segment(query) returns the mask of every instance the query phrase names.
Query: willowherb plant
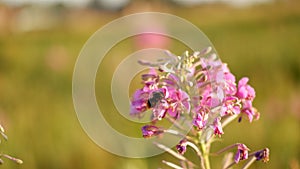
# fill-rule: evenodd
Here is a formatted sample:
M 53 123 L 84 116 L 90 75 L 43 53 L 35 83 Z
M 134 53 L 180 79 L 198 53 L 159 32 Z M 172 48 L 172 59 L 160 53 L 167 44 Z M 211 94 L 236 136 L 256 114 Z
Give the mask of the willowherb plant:
M 180 160 L 180 164 L 176 164 L 166 161 L 162 162 L 172 168 L 178 169 L 195 168 L 210 169 L 209 157 L 219 155 L 234 148 L 237 149 L 235 156 L 228 154 L 222 168 L 230 168 L 241 161 L 246 161 L 243 168 L 247 168 L 255 161 L 260 161 L 267 162 L 269 159 L 269 149 L 267 148 L 250 153 L 249 148 L 244 144 L 238 143 L 228 146 L 214 154 L 209 151 L 212 143 L 224 134 L 223 128 L 236 119 L 239 123 L 245 116 L 250 122 L 259 119 L 259 113 L 252 105 L 255 95 L 255 91 L 248 83 L 249 79 L 245 77 L 241 79 L 237 83 L 234 75 L 230 71 L 226 64 L 217 59 L 216 54 L 211 52 L 213 48 L 209 47 L 200 52 L 194 52 L 191 56 L 187 51 L 181 56 L 177 56 L 167 51 L 169 58 L 160 60 L 156 63 L 152 63 L 145 61 L 140 61 L 140 64 L 150 67 L 149 73 L 142 75 L 142 81 L 143 87 L 135 91 L 132 97 L 130 114 L 134 116 L 142 117 L 146 111 L 151 110 L 152 114 L 151 119 L 152 123 L 142 127 L 142 134 L 144 138 L 162 135 L 165 133 L 171 133 L 182 137 L 182 140 L 176 145 L 177 152 L 160 143 L 154 143 L 160 148 L 164 150 Z M 200 164 L 196 165 L 184 156 L 188 146 L 195 150 L 200 160 Z M 177 131 L 165 129 L 156 123 L 165 119 L 166 119 L 179 129 Z M 188 133 L 185 134 L 182 120 L 188 122 L 189 128 Z
M 13 161 L 18 164 L 22 164 L 23 162 L 22 160 L 11 156 L 6 154 L 0 153 L 0 164 L 2 164 L 5 162 L 2 160 L 2 156 L 4 158 L 10 159 L 9 160 Z M 5 133 L 5 131 L 2 125 L 0 123 L 0 133 L 3 139 L 5 140 L 9 139 L 8 138 Z M 1 140 L 0 138 L 0 142 L 1 144 Z

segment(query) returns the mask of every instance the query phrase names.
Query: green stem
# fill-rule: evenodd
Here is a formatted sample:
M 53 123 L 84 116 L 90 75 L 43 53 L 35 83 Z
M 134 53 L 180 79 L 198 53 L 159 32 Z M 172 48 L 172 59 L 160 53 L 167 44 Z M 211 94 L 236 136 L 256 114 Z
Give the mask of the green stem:
M 203 153 L 204 163 L 205 169 L 210 169 L 209 153 L 209 149 L 210 145 L 203 143 L 201 143 L 201 148 Z

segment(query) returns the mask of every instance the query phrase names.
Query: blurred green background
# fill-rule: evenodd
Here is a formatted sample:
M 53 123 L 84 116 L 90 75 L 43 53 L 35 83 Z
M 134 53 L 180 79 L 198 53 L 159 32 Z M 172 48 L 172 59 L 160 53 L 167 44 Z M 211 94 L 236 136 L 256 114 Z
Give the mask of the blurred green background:
M 235 123 L 225 128 L 225 133 L 222 137 L 223 141 L 213 144 L 212 151 L 216 151 L 223 146 L 238 142 L 244 142 L 252 150 L 269 147 L 271 151 L 269 164 L 258 162 L 251 168 L 264 168 L 281 169 L 286 168 L 299 169 L 300 151 L 300 2 L 296 0 L 283 0 L 264 4 L 256 4 L 249 6 L 231 6 L 224 3 L 216 3 L 187 6 L 166 1 L 133 1 L 121 7 L 107 9 L 100 5 L 91 3 L 84 7 L 76 6 L 69 6 L 61 3 L 48 5 L 27 3 L 21 5 L 0 3 L 0 123 L 5 127 L 9 140 L 1 143 L 1 152 L 19 157 L 25 162 L 20 166 L 6 160 L 2 168 L 42 169 L 75 169 L 98 168 L 113 169 L 168 168 L 160 162 L 164 159 L 176 161 L 173 157 L 165 154 L 145 159 L 131 159 L 115 156 L 101 149 L 89 139 L 81 127 L 74 111 L 72 100 L 72 74 L 76 59 L 88 38 L 103 25 L 119 17 L 135 12 L 154 11 L 170 13 L 186 19 L 199 27 L 211 40 L 222 60 L 228 64 L 232 72 L 239 78 L 247 75 L 250 79 L 250 84 L 256 89 L 257 97 L 254 104 L 261 113 L 261 119 L 251 124 L 245 120 L 240 123 Z M 97 78 L 96 88 L 98 100 L 108 109 L 114 111 L 109 92 L 100 93 L 109 84 L 114 65 L 118 64 L 122 59 L 136 50 L 130 38 L 116 46 L 109 54 L 115 56 L 110 60 L 106 61 L 102 68 L 107 74 Z M 175 41 L 169 49 L 180 55 L 186 48 Z M 218 168 L 220 157 L 211 160 L 213 168 Z M 125 120 L 119 117 L 114 120 Z M 140 131 L 136 127 L 134 133 Z M 128 128 L 118 125 L 122 129 Z M 194 156 L 191 152 L 187 155 Z

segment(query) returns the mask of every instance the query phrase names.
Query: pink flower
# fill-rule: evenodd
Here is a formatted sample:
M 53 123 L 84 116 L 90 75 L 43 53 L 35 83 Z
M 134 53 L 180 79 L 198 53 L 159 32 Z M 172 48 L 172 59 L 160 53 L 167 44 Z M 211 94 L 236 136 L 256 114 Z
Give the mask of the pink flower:
M 255 97 L 255 91 L 251 86 L 247 84 L 249 80 L 249 79 L 245 77 L 241 79 L 238 84 L 238 89 L 236 95 L 241 101 L 242 104 L 242 108 L 241 112 L 247 115 L 250 122 L 254 121 L 253 120 L 253 118 L 257 119 L 259 118 L 259 114 L 256 110 L 252 105 L 252 102 Z
M 215 107 L 220 103 L 218 99 L 219 98 L 213 97 L 212 98 L 213 91 L 212 86 L 208 85 L 204 87 L 203 87 L 201 95 L 200 105 L 204 107 L 211 108 Z
M 183 155 L 186 151 L 187 149 L 187 141 L 188 140 L 184 139 L 180 141 L 179 144 L 176 145 L 176 148 L 179 153 Z
M 256 152 L 255 155 L 257 161 L 262 160 L 264 162 L 268 162 L 269 160 L 269 158 L 270 150 L 267 148 L 264 149 Z
M 241 105 L 237 102 L 239 102 L 238 98 L 237 98 L 233 96 L 229 96 L 225 98 L 223 104 L 220 115 L 223 117 L 223 116 L 227 115 L 240 114 L 241 110 Z
M 233 95 L 235 94 L 237 90 L 235 81 L 235 77 L 232 73 L 228 72 L 225 72 L 224 74 L 225 86 L 224 88 L 225 94 L 229 95 Z
M 197 112 L 196 116 L 193 119 L 193 124 L 196 128 L 197 127 L 198 130 L 200 130 L 204 128 L 207 122 L 208 115 L 207 112 L 208 114 L 207 110 L 204 109 L 206 108 L 201 107 Z
M 204 58 L 205 57 L 201 58 L 200 57 L 200 61 L 202 68 L 206 69 L 211 67 L 215 68 L 221 66 L 222 64 L 223 63 L 219 60 L 215 58 L 218 57 L 214 54 L 213 54 L 209 56 Z
M 146 125 L 142 127 L 142 133 L 144 138 L 148 138 L 154 136 L 156 136 L 163 133 L 163 130 L 157 127 L 158 126 L 150 125 Z
M 202 129 L 205 127 L 206 123 L 206 121 L 203 116 L 199 113 L 198 112 L 196 116 L 193 120 L 193 125 L 197 127 L 197 128 L 201 130 Z
M 246 145 L 242 144 L 239 144 L 238 147 L 238 149 L 234 159 L 235 161 L 235 163 L 237 163 L 242 160 L 248 159 L 248 152 L 249 150 Z
M 220 120 L 220 118 L 216 118 L 214 121 L 213 126 L 214 130 L 214 134 L 220 136 L 225 133 L 223 132 Z
M 181 90 L 182 89 L 177 90 L 173 88 L 168 88 L 169 97 L 165 98 L 168 100 L 169 106 L 168 110 L 167 111 L 171 116 L 177 118 L 179 117 L 181 113 L 185 112 L 189 113 L 190 111 L 191 106 L 190 105 L 190 99 L 187 93 Z
M 239 99 L 243 99 L 252 100 L 255 98 L 255 91 L 251 86 L 247 84 L 249 80 L 249 79 L 245 77 L 241 79 L 238 84 L 238 87 L 236 95 Z
M 133 115 L 137 115 L 139 118 L 141 115 L 141 113 L 147 110 L 147 103 L 149 95 L 149 93 L 144 91 L 141 89 L 140 89 L 136 91 L 133 96 L 131 103 L 131 107 L 130 114 Z
M 259 112 L 257 112 L 257 110 L 253 107 L 246 107 L 248 108 L 243 108 L 242 113 L 246 114 L 250 122 L 254 121 L 253 120 L 253 119 L 258 120 L 260 116 Z
M 158 85 L 159 77 L 155 69 L 151 68 L 150 67 L 150 72 L 149 70 L 148 74 L 143 74 L 142 77 L 143 83 L 144 85 L 143 90 L 146 92 L 153 90 L 157 90 L 158 89 Z

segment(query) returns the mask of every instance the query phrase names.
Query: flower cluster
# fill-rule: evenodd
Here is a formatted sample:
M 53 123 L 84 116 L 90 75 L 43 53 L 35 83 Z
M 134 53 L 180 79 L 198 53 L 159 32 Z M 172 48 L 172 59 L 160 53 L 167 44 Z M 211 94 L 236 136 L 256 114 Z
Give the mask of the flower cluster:
M 211 52 L 213 48 L 209 47 L 200 52 L 194 52 L 191 56 L 187 51 L 181 56 L 177 56 L 167 52 L 169 58 L 156 63 L 149 63 L 145 61 L 140 61 L 140 63 L 150 67 L 149 73 L 142 75 L 142 88 L 137 90 L 133 95 L 131 102 L 131 109 L 130 114 L 141 118 L 147 110 L 152 110 L 152 124 L 142 127 L 143 136 L 146 138 L 159 135 L 166 131 L 160 127 L 156 126 L 156 122 L 166 118 L 176 120 L 182 118 L 191 119 L 191 127 L 190 136 L 196 138 L 195 144 L 203 144 L 199 154 L 209 152 L 203 146 L 208 148 L 215 135 L 220 136 L 224 134 L 223 127 L 235 119 L 241 120 L 244 115 L 251 122 L 255 119 L 259 119 L 259 114 L 252 104 L 255 97 L 255 91 L 248 83 L 249 79 L 245 77 L 241 79 L 237 82 L 235 77 L 230 71 L 226 64 L 221 62 L 214 53 Z M 248 158 L 248 148 L 244 145 L 240 143 L 235 159 L 235 163 Z M 180 154 L 184 154 L 187 145 L 191 145 L 185 137 L 176 147 Z M 206 164 L 202 164 L 207 168 Z
M 245 77 L 240 80 L 237 86 L 235 77 L 230 71 L 226 65 L 215 58 L 215 54 L 209 57 L 198 57 L 209 52 L 210 48 L 202 52 L 196 52 L 190 57 L 187 52 L 184 56 L 176 56 L 176 61 L 171 61 L 159 66 L 157 71 L 151 67 L 149 73 L 142 75 L 142 79 L 143 87 L 134 93 L 131 104 L 131 114 L 140 117 L 148 109 L 152 110 L 153 114 L 153 121 L 158 120 L 162 120 L 166 114 L 176 119 L 185 113 L 193 116 L 193 124 L 197 130 L 202 130 L 206 128 L 210 125 L 214 130 L 214 134 L 219 135 L 224 134 L 220 121 L 224 117 L 232 115 L 247 115 L 250 122 L 254 119 L 259 119 L 259 114 L 253 106 L 252 108 L 252 102 L 255 97 L 255 91 L 248 83 L 249 79 Z M 209 124 L 210 111 L 219 106 L 219 113 L 211 120 L 213 124 Z

